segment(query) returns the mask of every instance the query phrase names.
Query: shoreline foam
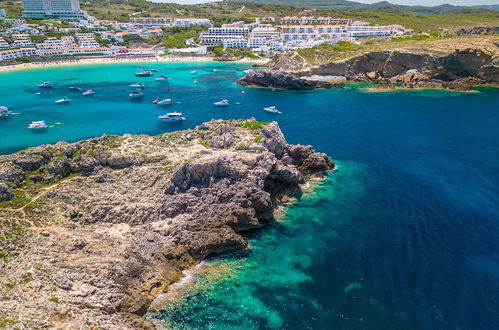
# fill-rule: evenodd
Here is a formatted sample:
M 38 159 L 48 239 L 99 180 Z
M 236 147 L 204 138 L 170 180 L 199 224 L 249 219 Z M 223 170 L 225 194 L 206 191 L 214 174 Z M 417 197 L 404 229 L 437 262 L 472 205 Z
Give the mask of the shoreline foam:
M 0 72 L 6 72 L 53 67 L 68 66 L 78 65 L 101 64 L 135 63 L 151 62 L 156 63 L 188 62 L 221 62 L 219 63 L 227 62 L 264 64 L 270 60 L 268 59 L 249 59 L 245 58 L 232 61 L 219 61 L 212 57 L 206 56 L 201 57 L 191 56 L 187 57 L 175 56 L 166 56 L 164 57 L 147 57 L 125 58 L 104 57 L 90 58 L 79 58 L 64 60 L 45 62 L 24 63 L 11 65 L 0 66 Z

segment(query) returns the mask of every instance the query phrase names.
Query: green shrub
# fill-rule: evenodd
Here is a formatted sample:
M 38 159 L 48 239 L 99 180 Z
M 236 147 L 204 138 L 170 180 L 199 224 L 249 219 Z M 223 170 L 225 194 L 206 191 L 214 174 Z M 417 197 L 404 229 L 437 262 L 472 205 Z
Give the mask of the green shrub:
M 269 124 L 269 122 L 247 122 L 240 126 L 242 128 L 248 128 L 252 130 L 262 129 L 265 126 Z

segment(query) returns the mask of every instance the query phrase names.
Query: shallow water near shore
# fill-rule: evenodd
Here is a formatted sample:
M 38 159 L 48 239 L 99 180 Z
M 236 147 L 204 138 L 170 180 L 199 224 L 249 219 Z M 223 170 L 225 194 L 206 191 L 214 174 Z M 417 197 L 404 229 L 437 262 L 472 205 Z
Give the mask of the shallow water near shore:
M 250 329 L 262 328 L 313 329 L 327 328 L 344 329 L 492 329 L 498 324 L 499 264 L 499 90 L 484 87 L 479 94 L 422 90 L 371 93 L 354 89 L 303 92 L 245 89 L 233 83 L 250 65 L 231 63 L 146 63 L 169 77 L 168 83 L 159 83 L 150 78 L 136 78 L 132 75 L 140 65 L 134 64 L 93 65 L 0 73 L 0 103 L 21 114 L 0 120 L 0 153 L 9 153 L 31 146 L 63 140 L 74 141 L 103 134 L 153 134 L 189 128 L 213 118 L 245 118 L 254 116 L 260 121 L 278 121 L 289 143 L 310 144 L 338 161 L 339 168 L 315 189 L 288 208 L 283 218 L 249 237 L 252 246 L 247 250 L 213 258 L 206 263 L 214 270 L 194 276 L 195 282 L 178 299 L 153 315 L 175 328 Z M 145 82 L 147 96 L 139 102 L 128 101 L 128 84 L 131 80 Z M 156 115 L 178 110 L 187 117 L 187 121 L 171 125 L 156 122 Z M 34 120 L 65 123 L 37 133 L 28 131 L 25 125 Z M 36 96 L 36 84 L 49 79 L 57 85 L 48 96 Z M 66 89 L 80 79 L 80 86 L 98 91 L 90 98 Z M 157 97 L 172 98 L 176 103 L 168 107 L 158 107 L 150 102 Z M 74 99 L 70 105 L 56 106 L 53 102 L 64 95 Z M 277 105 L 283 114 L 273 115 L 263 112 L 262 107 Z M 214 108 L 213 102 L 227 98 L 234 104 L 226 108 Z

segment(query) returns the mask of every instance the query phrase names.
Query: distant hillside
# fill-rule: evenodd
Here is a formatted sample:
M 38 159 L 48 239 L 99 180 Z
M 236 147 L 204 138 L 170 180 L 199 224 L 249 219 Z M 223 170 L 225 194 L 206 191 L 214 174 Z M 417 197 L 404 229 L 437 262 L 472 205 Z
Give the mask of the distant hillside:
M 409 12 L 388 12 L 380 10 L 375 10 L 371 7 L 367 11 L 349 9 L 344 11 L 339 5 L 352 4 L 363 6 L 365 4 L 343 0 L 300 0 L 300 3 L 306 2 L 325 3 L 337 3 L 339 7 L 330 7 L 326 6 L 316 7 L 293 6 L 280 4 L 255 3 L 254 1 L 283 1 L 285 0 L 255 0 L 251 2 L 233 1 L 227 1 L 196 5 L 182 5 L 171 3 L 155 3 L 144 0 L 81 0 L 81 7 L 91 15 L 101 19 L 117 20 L 122 22 L 128 21 L 130 17 L 172 17 L 176 18 L 197 17 L 209 18 L 217 26 L 238 20 L 253 21 L 252 17 L 259 16 L 274 16 L 278 18 L 289 16 L 330 16 L 367 21 L 378 25 L 400 24 L 417 32 L 433 30 L 453 30 L 464 27 L 485 26 L 499 26 L 499 12 L 485 9 L 463 8 L 447 5 L 436 7 L 443 11 L 447 10 L 448 14 L 428 14 Z M 22 2 L 18 0 L 1 1 L 0 8 L 6 9 L 10 17 L 20 16 L 22 8 Z M 369 6 L 393 6 L 395 5 L 379 3 Z M 397 6 L 403 8 L 415 8 L 407 6 Z M 287 2 L 297 1 L 299 0 L 288 0 Z
M 242 1 L 272 4 L 276 4 L 300 6 L 328 8 L 343 11 L 366 12 L 404 13 L 431 14 L 438 14 L 471 13 L 475 14 L 499 9 L 499 5 L 466 7 L 462 6 L 457 6 L 446 4 L 432 7 L 424 6 L 411 6 L 392 4 L 387 1 L 382 1 L 371 4 L 366 4 L 353 1 L 343 0 L 242 0 Z

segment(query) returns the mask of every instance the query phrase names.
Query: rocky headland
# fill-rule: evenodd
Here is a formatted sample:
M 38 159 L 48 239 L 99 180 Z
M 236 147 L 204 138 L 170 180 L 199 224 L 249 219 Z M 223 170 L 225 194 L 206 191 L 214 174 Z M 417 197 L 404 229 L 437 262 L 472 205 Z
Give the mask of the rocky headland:
M 343 59 L 328 61 L 327 56 L 337 56 L 333 48 L 320 48 L 314 51 L 309 50 L 307 54 L 313 53 L 313 58 L 306 58 L 299 51 L 285 52 L 276 56 L 268 65 L 271 69 L 264 75 L 257 75 L 252 73 L 241 79 L 239 83 L 250 83 L 254 86 L 268 87 L 269 82 L 279 81 L 281 88 L 295 89 L 297 81 L 308 81 L 306 86 L 314 86 L 314 81 L 319 88 L 330 88 L 336 86 L 341 82 L 361 82 L 376 83 L 375 88 L 437 88 L 457 90 L 470 90 L 473 86 L 486 84 L 495 85 L 499 84 L 499 58 L 497 54 L 498 44 L 497 40 L 489 37 L 460 37 L 452 39 L 439 39 L 432 42 L 408 43 L 400 47 L 394 47 L 397 43 L 382 43 L 376 47 L 381 49 L 369 51 Z M 283 75 L 290 75 L 295 79 L 282 79 Z M 485 34 L 495 30 L 491 28 L 483 29 Z M 331 87 L 326 87 L 329 82 Z
M 238 81 L 239 85 L 253 87 L 259 87 L 281 89 L 310 90 L 334 88 L 344 88 L 344 83 L 334 83 L 326 81 L 304 79 L 298 75 L 284 72 L 275 72 L 267 70 L 259 70 L 257 71 L 251 71 Z
M 144 318 L 152 300 L 182 276 L 182 270 L 194 265 L 207 256 L 246 247 L 247 243 L 241 233 L 261 227 L 262 222 L 271 220 L 278 205 L 299 194 L 301 184 L 314 177 L 323 177 L 335 164 L 324 154 L 315 152 L 311 146 L 288 145 L 277 123 L 261 123 L 250 120 L 215 120 L 189 130 L 152 136 L 140 135 L 104 136 L 73 143 L 64 142 L 27 149 L 14 154 L 0 156 L 0 278 L 0 324 L 21 329 L 61 328 L 68 329 L 134 329 L 155 327 Z

